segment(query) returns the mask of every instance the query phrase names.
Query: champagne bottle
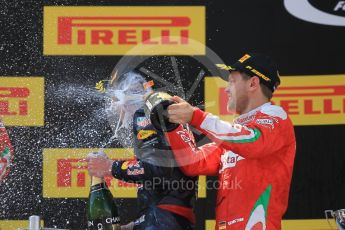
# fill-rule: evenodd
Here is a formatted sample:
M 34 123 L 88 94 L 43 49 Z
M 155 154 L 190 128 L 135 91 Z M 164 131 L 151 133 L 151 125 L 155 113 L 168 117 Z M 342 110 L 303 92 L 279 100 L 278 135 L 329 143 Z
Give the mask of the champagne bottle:
M 172 96 L 167 93 L 163 92 L 154 92 L 146 97 L 144 109 L 146 117 L 150 118 L 152 125 L 158 130 L 162 131 L 167 132 L 171 131 L 175 129 L 180 125 L 178 124 L 177 124 L 169 122 L 169 118 L 167 116 L 167 109 L 169 105 L 174 104 L 174 101 L 171 100 Z
M 88 230 L 116 230 L 120 229 L 120 220 L 117 208 L 114 202 L 113 197 L 106 184 L 103 178 L 93 177 L 91 179 L 91 185 L 88 203 L 87 208 Z

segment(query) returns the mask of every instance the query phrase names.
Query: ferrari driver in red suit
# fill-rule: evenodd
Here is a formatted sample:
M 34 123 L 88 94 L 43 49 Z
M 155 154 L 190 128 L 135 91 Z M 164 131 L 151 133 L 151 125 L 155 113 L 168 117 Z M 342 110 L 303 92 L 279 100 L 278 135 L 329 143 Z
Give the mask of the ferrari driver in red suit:
M 234 65 L 225 67 L 230 73 L 228 79 L 229 84 L 226 90 L 229 98 L 228 110 L 234 111 L 240 115 L 232 123 L 221 120 L 217 117 L 192 106 L 180 98 L 174 97 L 176 103 L 168 107 L 169 121 L 175 123 L 184 124 L 188 123 L 209 137 L 213 142 L 200 147 L 196 147 L 189 132 L 180 126 L 173 131 L 166 134 L 176 159 L 182 170 L 187 176 L 206 175 L 218 175 L 219 185 L 216 204 L 216 229 L 236 229 L 240 230 L 259 229 L 267 229 L 272 230 L 281 229 L 281 219 L 287 208 L 289 191 L 293 168 L 295 153 L 295 138 L 293 125 L 286 112 L 280 107 L 272 104 L 270 100 L 274 91 L 280 82 L 276 66 L 269 57 L 262 54 L 245 54 Z
M 11 163 L 13 159 L 13 149 L 8 135 L 5 127 L 0 118 L 0 183 L 4 180 L 7 175 L 8 175 Z

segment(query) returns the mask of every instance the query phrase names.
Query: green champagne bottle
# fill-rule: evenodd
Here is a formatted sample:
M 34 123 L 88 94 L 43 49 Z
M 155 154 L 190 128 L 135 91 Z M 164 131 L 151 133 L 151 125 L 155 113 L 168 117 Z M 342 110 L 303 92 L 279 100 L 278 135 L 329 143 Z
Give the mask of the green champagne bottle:
M 91 185 L 88 203 L 87 206 L 87 210 L 88 230 L 120 230 L 120 220 L 117 208 L 112 195 L 107 186 L 103 178 L 93 177 L 91 179 Z

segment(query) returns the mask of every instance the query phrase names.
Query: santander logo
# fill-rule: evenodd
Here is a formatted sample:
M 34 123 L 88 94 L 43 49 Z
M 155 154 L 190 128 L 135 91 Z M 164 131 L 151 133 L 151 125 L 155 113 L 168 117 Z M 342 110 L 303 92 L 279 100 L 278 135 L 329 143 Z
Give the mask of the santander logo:
M 337 26 L 345 26 L 345 17 L 331 14 L 320 10 L 316 8 L 312 5 L 310 3 L 308 0 L 284 0 L 284 5 L 288 12 L 294 16 L 302 20 L 314 23 L 326 25 Z M 345 1 L 338 1 L 334 6 L 333 10 L 334 12 L 341 11 L 345 11 Z

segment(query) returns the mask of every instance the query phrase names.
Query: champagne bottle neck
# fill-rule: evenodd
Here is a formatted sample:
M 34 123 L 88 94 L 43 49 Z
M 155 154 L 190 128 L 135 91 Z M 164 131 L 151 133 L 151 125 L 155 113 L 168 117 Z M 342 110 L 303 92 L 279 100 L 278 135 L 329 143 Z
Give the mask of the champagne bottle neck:
M 101 178 L 93 176 L 91 178 L 91 186 L 93 186 L 99 184 L 104 183 L 104 178 Z

